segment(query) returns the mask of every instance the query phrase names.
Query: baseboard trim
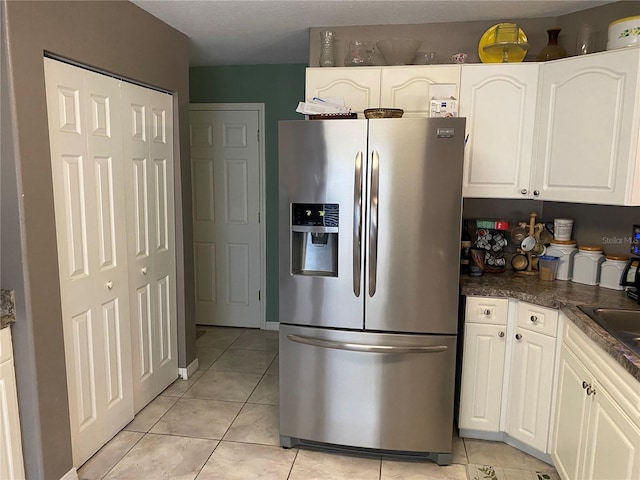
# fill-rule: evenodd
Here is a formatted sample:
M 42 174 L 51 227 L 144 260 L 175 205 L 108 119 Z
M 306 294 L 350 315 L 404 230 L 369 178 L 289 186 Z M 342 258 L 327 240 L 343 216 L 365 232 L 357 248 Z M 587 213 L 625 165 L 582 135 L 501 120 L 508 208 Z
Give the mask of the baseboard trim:
M 60 480 L 78 480 L 77 470 L 74 467 L 62 477 L 61 476 Z
M 195 359 L 189 364 L 187 368 L 180 368 L 178 369 L 178 373 L 179 377 L 183 380 L 187 380 L 191 376 L 197 371 L 199 367 L 199 363 L 198 358 Z
M 265 322 L 265 326 L 264 328 L 265 330 L 278 331 L 279 329 L 279 322 Z

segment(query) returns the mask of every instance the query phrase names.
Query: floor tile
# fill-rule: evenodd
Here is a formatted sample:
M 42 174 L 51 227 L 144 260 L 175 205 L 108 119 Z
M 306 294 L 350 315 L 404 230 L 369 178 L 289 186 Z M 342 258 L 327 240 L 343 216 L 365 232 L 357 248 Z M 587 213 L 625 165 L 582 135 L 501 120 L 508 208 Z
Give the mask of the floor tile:
M 103 478 L 145 434 L 138 432 L 120 431 L 114 438 L 105 445 L 83 465 L 78 471 L 78 476 L 79 480 L 91 480 Z
M 180 398 L 169 410 L 151 429 L 150 433 L 164 434 L 211 439 L 221 439 L 224 435 L 242 408 L 243 403 L 224 402 L 193 398 Z
M 185 393 L 184 397 L 190 397 L 237 402 L 246 402 L 262 378 L 261 374 L 224 371 L 212 371 L 210 370 L 201 376 L 199 380 Z
M 270 405 L 246 404 L 243 408 L 225 435 L 224 440 L 231 441 L 269 445 L 279 445 L 279 407 Z
M 264 373 L 274 358 L 277 353 L 273 352 L 248 350 L 226 350 L 224 354 L 217 359 L 209 369 L 219 371 L 231 371 L 251 373 Z
M 204 372 L 223 354 L 225 350 L 221 348 L 197 347 L 196 350 L 196 355 L 198 359 L 199 369 Z
M 249 403 L 253 403 L 275 405 L 279 405 L 279 375 L 264 375 L 248 400 Z
M 147 433 L 153 426 L 171 407 L 178 399 L 177 397 L 162 396 L 158 396 L 144 408 L 135 416 L 133 421 L 128 424 L 123 430 Z
M 279 355 L 276 355 L 275 359 L 272 362 L 267 370 L 266 374 L 279 375 Z
M 502 442 L 495 442 L 465 438 L 464 441 L 468 458 L 469 464 L 492 465 L 498 465 L 502 467 L 535 471 L 555 471 L 554 467 L 523 452 Z
M 369 458 L 332 453 L 328 453 L 311 450 L 300 449 L 297 455 L 288 480 L 335 480 L 339 479 L 358 480 L 379 480 L 381 460 L 378 458 Z
M 502 468 L 505 476 L 505 480 L 538 480 L 534 472 L 526 470 L 515 469 L 507 468 Z
M 400 461 L 383 459 L 380 480 L 467 480 L 466 465 L 458 465 L 440 466 L 430 461 Z
M 463 439 L 454 434 L 452 441 L 452 453 L 451 464 L 460 464 L 465 465 L 470 462 L 468 460 L 464 443 Z
M 280 447 L 230 442 L 223 441 L 219 444 L 198 476 L 196 480 L 243 480 L 254 479 L 277 480 L 287 480 L 298 449 L 284 449 Z
M 159 480 L 163 479 L 182 480 L 193 480 L 212 453 L 218 442 L 210 440 L 162 435 L 146 434 L 111 471 L 104 479 L 109 480 L 119 480 L 148 479 Z
M 245 330 L 242 334 L 229 348 L 232 349 L 260 350 L 265 351 L 273 351 L 277 352 L 279 348 L 279 343 L 278 332 L 273 331 L 253 330 Z
M 196 347 L 213 348 L 217 348 L 226 349 L 243 333 L 244 329 L 240 328 L 222 327 L 205 327 L 207 331 L 196 340 Z
M 188 380 L 177 379 L 168 387 L 160 394 L 164 396 L 180 397 L 184 395 L 187 390 L 195 384 L 197 380 L 201 377 L 205 370 L 199 368 L 196 372 L 189 377 Z

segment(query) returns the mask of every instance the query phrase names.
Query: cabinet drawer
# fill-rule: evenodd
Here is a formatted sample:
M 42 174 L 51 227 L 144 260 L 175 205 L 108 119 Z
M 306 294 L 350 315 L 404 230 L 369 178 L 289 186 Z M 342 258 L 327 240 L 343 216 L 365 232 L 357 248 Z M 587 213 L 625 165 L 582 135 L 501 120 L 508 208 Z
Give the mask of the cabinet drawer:
M 465 323 L 479 323 L 501 325 L 507 325 L 508 300 L 505 298 L 481 297 L 468 296 L 466 300 L 466 310 Z
M 558 310 L 531 304 L 524 302 L 519 302 L 517 312 L 517 326 L 521 327 L 527 330 L 540 333 L 554 337 L 557 337 L 558 315 Z
M 0 330 L 0 363 L 10 360 L 12 358 L 12 354 L 11 331 L 9 326 L 5 328 Z

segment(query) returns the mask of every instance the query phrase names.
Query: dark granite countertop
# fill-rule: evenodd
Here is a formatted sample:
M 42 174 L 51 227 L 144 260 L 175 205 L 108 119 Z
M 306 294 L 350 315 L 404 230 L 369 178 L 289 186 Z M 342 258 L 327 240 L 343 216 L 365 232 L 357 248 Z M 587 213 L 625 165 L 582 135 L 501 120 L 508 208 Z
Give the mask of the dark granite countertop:
M 636 309 L 640 310 L 640 306 L 623 292 L 595 286 L 582 285 L 568 281 L 542 281 L 534 276 L 526 276 L 513 273 L 505 273 L 476 277 L 461 275 L 460 282 L 462 295 L 508 297 L 543 306 L 560 309 L 579 329 L 604 350 L 635 378 L 640 382 L 640 356 L 625 346 L 579 309 L 576 305 L 592 305 L 600 307 Z
M 12 290 L 0 289 L 0 329 L 7 327 L 15 321 L 15 316 L 14 295 Z

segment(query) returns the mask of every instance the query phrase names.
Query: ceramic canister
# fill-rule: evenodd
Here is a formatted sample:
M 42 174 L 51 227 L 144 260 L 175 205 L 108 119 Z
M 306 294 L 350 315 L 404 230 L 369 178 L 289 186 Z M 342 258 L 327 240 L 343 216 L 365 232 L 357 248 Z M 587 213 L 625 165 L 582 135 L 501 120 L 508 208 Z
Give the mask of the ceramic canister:
M 600 278 L 600 286 L 603 287 L 615 290 L 623 290 L 623 286 L 620 285 L 621 276 L 628 262 L 629 258 L 627 255 L 606 255 L 606 261 L 601 265 Z
M 602 246 L 596 246 L 584 245 L 579 247 L 579 251 L 574 258 L 574 262 L 572 278 L 573 282 L 591 285 L 598 285 L 600 278 L 600 266 L 605 260 Z
M 559 263 L 556 275 L 556 280 L 570 280 L 572 276 L 574 257 L 578 251 L 575 240 L 557 240 L 555 239 L 550 242 L 550 246 L 546 250 L 547 255 L 559 257 Z

